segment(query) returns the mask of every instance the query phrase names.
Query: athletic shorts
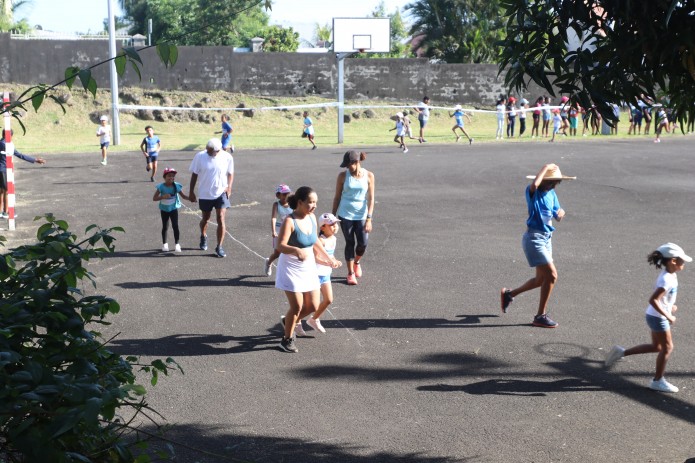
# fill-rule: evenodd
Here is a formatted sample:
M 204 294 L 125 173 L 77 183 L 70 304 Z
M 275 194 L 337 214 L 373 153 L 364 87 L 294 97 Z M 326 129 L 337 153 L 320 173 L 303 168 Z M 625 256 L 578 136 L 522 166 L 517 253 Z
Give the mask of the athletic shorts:
M 319 275 L 319 281 L 320 285 L 322 285 L 326 283 L 330 283 L 331 281 L 331 275 Z
M 105 142 L 100 144 L 100 148 L 105 149 L 103 148 L 108 148 L 110 144 L 110 142 Z
M 540 119 L 540 114 L 535 114 L 534 112 L 533 117 L 534 123 L 539 121 Z
M 230 203 L 228 198 L 226 192 L 219 197 L 215 199 L 210 200 L 206 199 L 199 199 L 199 209 L 204 212 L 209 212 L 213 209 L 225 209 L 230 207 Z
M 5 171 L 1 172 L 0 173 L 0 189 L 7 191 L 7 172 Z
M 552 233 L 529 229 L 522 237 L 522 247 L 530 267 L 536 267 L 540 265 L 548 264 L 553 262 L 552 255 L 552 246 L 551 239 Z
M 148 164 L 157 162 L 158 158 L 158 155 L 148 155 L 147 158 L 147 162 Z
M 577 129 L 578 123 L 578 119 L 575 117 L 570 117 L 569 120 L 570 128 L 573 129 Z
M 660 317 L 652 316 L 653 315 L 645 315 L 647 325 L 651 331 L 656 332 L 665 332 L 670 330 L 670 325 L 669 321 Z
M 460 124 L 456 124 L 456 127 L 463 129 L 464 128 L 464 124 L 462 123 Z
M 427 125 L 428 119 L 420 119 L 419 117 L 418 121 L 419 121 L 420 128 L 424 128 Z

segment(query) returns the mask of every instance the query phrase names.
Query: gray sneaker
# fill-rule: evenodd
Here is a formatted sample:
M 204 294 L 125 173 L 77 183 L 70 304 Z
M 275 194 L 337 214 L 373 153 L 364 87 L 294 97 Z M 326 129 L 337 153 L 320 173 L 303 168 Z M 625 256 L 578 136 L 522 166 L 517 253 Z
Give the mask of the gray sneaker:
M 272 266 L 269 259 L 267 257 L 265 260 L 264 268 L 264 272 L 266 276 L 270 277 L 272 274 Z
M 298 352 L 298 348 L 297 348 L 295 343 L 294 338 L 285 338 L 283 337 L 279 345 L 280 348 L 285 352 L 296 353 Z
M 614 345 L 607 355 L 605 361 L 605 367 L 610 368 L 620 359 L 624 356 L 625 349 L 622 346 Z

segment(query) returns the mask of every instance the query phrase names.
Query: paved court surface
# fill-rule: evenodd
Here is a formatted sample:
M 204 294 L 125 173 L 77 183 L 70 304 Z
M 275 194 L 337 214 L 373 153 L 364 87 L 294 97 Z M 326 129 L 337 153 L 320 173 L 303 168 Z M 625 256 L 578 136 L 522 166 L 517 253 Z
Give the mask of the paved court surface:
M 359 287 L 346 287 L 344 270 L 334 272 L 335 302 L 323 321 L 329 332 L 298 340 L 299 354 L 281 353 L 276 347 L 280 337 L 279 317 L 287 309 L 285 297 L 262 272 L 262 259 L 270 250 L 269 219 L 275 184 L 312 185 L 319 195 L 319 213 L 330 210 L 342 150 L 247 151 L 235 154 L 236 173 L 225 260 L 196 249 L 198 212 L 189 202 L 181 218 L 183 254 L 160 254 L 160 220 L 140 153 L 112 154 L 107 167 L 99 165 L 98 153 L 50 156 L 45 168 L 22 163 L 18 174 L 19 230 L 7 234 L 15 245 L 32 236 L 36 226 L 27 219 L 49 211 L 68 221 L 78 234 L 89 224 L 125 227 L 115 254 L 89 266 L 98 277 L 98 291 L 118 299 L 122 309 L 104 336 L 119 335 L 111 345 L 116 352 L 154 358 L 175 357 L 186 371 L 163 379 L 151 390 L 149 401 L 171 424 L 170 438 L 212 453 L 197 453 L 176 445 L 180 461 L 227 462 L 215 453 L 258 462 L 664 462 L 682 462 L 695 455 L 695 309 L 695 264 L 680 274 L 679 315 L 674 331 L 675 349 L 666 377 L 682 389 L 677 395 L 663 395 L 646 389 L 654 367 L 654 355 L 633 356 L 606 373 L 601 362 L 613 343 L 632 345 L 649 340 L 642 316 L 658 272 L 647 265 L 646 255 L 665 241 L 674 241 L 695 254 L 695 140 L 691 137 L 668 137 L 659 146 L 646 139 L 623 141 L 414 146 L 407 155 L 387 146 L 370 150 L 364 166 L 376 173 L 377 187 L 374 227 Z M 505 316 L 499 312 L 499 288 L 518 285 L 532 276 L 519 245 L 526 215 L 524 199 L 525 177 L 552 160 L 578 181 L 561 184 L 557 192 L 567 213 L 553 240 L 559 280 L 551 300 L 551 314 L 561 325 L 553 331 L 529 326 L 539 293 L 520 295 Z M 191 152 L 164 152 L 159 165 L 179 168 L 178 181 L 188 186 Z

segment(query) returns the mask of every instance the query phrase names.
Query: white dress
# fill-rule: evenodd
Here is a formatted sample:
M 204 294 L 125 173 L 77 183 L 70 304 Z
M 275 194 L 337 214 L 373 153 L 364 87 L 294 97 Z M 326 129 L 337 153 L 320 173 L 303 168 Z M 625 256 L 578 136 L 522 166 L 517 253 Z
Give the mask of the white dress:
M 307 256 L 302 262 L 294 255 L 281 253 L 278 261 L 276 275 L 275 287 L 282 290 L 298 293 L 303 293 L 321 289 L 320 288 L 318 273 L 312 246 L 303 248 L 307 251 Z M 295 222 L 293 235 L 302 235 L 307 236 L 307 234 L 303 234 Z M 312 218 L 312 234 L 315 242 L 316 236 L 316 224 Z

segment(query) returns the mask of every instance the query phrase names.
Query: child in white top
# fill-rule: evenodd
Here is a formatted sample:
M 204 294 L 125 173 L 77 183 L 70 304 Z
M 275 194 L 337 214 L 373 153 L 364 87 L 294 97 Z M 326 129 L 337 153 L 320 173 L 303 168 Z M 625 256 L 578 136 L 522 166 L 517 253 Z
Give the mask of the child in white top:
M 502 139 L 503 135 L 504 121 L 505 117 L 506 103 L 506 98 L 502 98 L 497 101 L 496 107 L 497 121 L 497 126 L 496 139 Z
M 273 239 L 273 251 L 269 257 L 265 259 L 264 273 L 268 276 L 272 276 L 272 268 L 271 264 L 279 257 L 280 253 L 276 250 L 277 242 L 281 226 L 287 216 L 291 214 L 292 210 L 288 202 L 288 198 L 291 192 L 289 185 L 281 184 L 276 187 L 276 195 L 277 200 L 273 203 L 271 215 L 271 231 Z
M 105 114 L 100 117 L 100 125 L 96 132 L 96 136 L 100 138 L 100 146 L 102 158 L 101 165 L 107 165 L 107 154 L 108 148 L 110 144 L 111 138 L 111 128 L 108 124 L 108 118 Z
M 664 128 L 668 134 L 670 132 L 667 114 L 665 108 L 661 105 L 657 110 L 656 116 L 655 131 L 655 138 L 654 143 L 660 143 L 660 136 Z
M 684 269 L 685 262 L 691 262 L 692 258 L 684 253 L 681 247 L 673 243 L 666 243 L 648 256 L 648 263 L 659 269 L 664 268 L 658 276 L 653 293 L 649 299 L 649 304 L 646 311 L 646 321 L 651 333 L 651 343 L 639 345 L 628 349 L 615 345 L 606 358 L 605 365 L 609 368 L 618 360 L 624 356 L 648 353 L 658 353 L 656 361 L 656 371 L 654 377 L 649 386 L 651 389 L 662 392 L 678 392 L 678 388 L 667 381 L 664 377 L 665 367 L 673 348 L 670 326 L 677 320 L 673 314 L 678 310 L 675 304 L 678 286 L 678 281 L 676 273 Z
M 554 109 L 552 110 L 553 116 L 552 115 L 553 127 L 553 134 L 551 139 L 550 142 L 554 142 L 556 134 L 560 132 L 563 127 L 563 121 L 559 109 Z
M 404 115 L 401 111 L 395 114 L 396 120 L 396 126 L 388 131 L 396 130 L 396 134 L 394 138 L 394 142 L 399 143 L 399 147 L 403 150 L 403 153 L 407 153 L 409 151 L 404 141 L 406 133 L 406 129 L 404 121 Z
M 469 145 L 473 143 L 473 138 L 470 137 L 464 128 L 464 117 L 468 119 L 469 122 L 471 122 L 470 116 L 462 110 L 462 106 L 458 103 L 454 108 L 454 114 L 449 113 L 449 117 L 455 117 L 455 124 L 452 128 L 452 131 L 456 137 L 456 143 L 462 138 L 456 133 L 456 129 L 460 129 L 462 133 L 466 136 L 469 141 Z
M 332 262 L 323 262 L 318 254 L 315 254 L 320 285 L 322 299 L 317 309 L 307 320 L 307 324 L 316 330 L 322 333 L 326 332 L 320 321 L 321 316 L 333 301 L 333 294 L 331 281 L 331 277 L 333 266 Z M 323 213 L 319 219 L 319 239 L 323 245 L 324 249 L 329 256 L 334 256 L 336 245 L 336 234 L 339 228 L 339 224 L 340 220 L 331 213 Z

